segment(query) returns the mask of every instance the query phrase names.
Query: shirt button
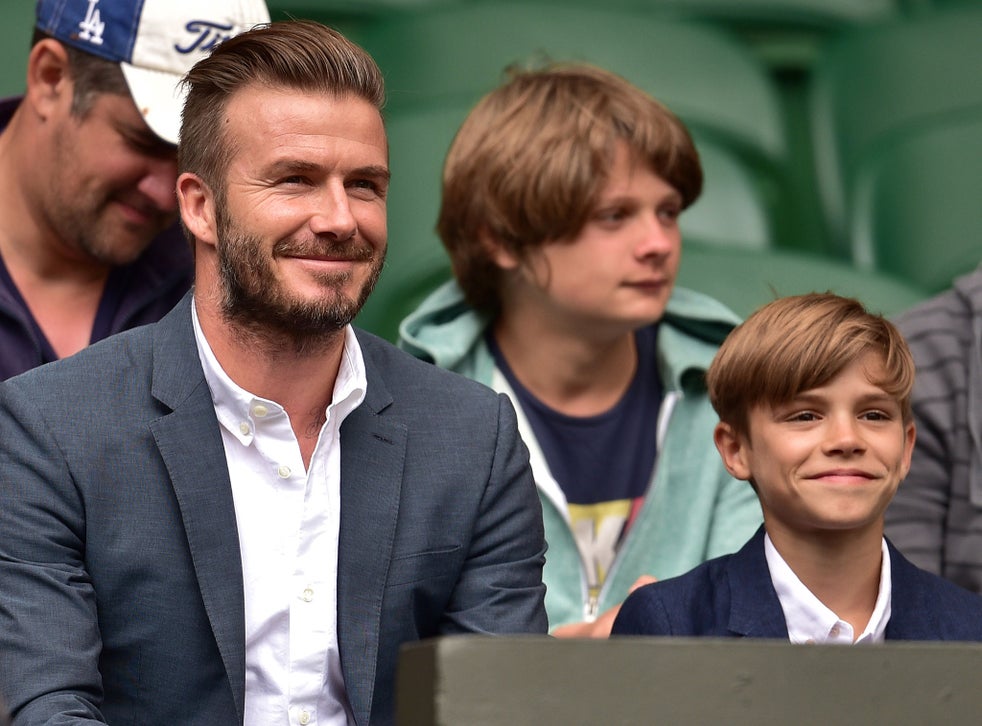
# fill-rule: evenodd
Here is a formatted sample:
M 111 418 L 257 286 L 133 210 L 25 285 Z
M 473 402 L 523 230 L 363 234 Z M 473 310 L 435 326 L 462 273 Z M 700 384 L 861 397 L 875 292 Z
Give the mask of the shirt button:
M 303 591 L 302 595 L 302 599 L 306 602 L 312 602 L 314 593 L 312 588 L 308 587 Z
M 265 417 L 268 413 L 268 409 L 265 405 L 261 404 L 257 404 L 252 407 L 252 411 L 253 415 L 260 418 Z
M 279 465 L 277 472 L 280 478 L 284 478 L 284 479 L 289 477 L 291 473 L 291 469 L 286 465 Z
M 251 430 L 249 423 L 245 422 L 241 422 L 239 425 L 240 432 L 244 435 L 248 435 Z
M 305 710 L 300 713 L 298 721 L 302 726 L 306 726 L 310 721 L 310 714 Z
M 837 637 L 840 633 L 840 627 L 837 623 L 836 625 L 832 626 L 830 633 L 833 637 Z

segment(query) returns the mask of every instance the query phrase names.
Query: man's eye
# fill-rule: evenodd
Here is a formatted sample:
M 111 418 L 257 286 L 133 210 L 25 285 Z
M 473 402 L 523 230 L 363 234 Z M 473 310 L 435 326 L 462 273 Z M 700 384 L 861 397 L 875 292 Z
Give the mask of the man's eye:
M 122 136 L 124 143 L 134 152 L 143 156 L 158 158 L 165 158 L 174 156 L 176 153 L 176 147 L 155 138 L 147 138 L 140 136 L 129 135 L 124 133 Z
M 384 197 L 386 192 L 384 185 L 373 179 L 355 179 L 348 183 L 348 188 L 353 191 L 358 193 L 359 197 Z

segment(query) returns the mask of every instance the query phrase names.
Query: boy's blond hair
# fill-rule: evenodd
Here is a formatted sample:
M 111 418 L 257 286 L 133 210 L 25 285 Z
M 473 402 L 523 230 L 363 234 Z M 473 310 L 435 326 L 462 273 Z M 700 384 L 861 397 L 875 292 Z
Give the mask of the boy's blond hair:
M 722 422 L 730 424 L 738 435 L 748 436 L 748 413 L 756 406 L 777 406 L 787 403 L 800 393 L 827 384 L 853 362 L 869 352 L 880 354 L 884 365 L 882 380 L 870 381 L 898 400 L 905 425 L 912 420 L 910 396 L 914 381 L 914 363 L 907 344 L 898 329 L 882 316 L 869 313 L 859 301 L 829 293 L 813 293 L 781 298 L 761 307 L 731 333 L 720 348 L 707 373 L 707 384 L 711 402 Z

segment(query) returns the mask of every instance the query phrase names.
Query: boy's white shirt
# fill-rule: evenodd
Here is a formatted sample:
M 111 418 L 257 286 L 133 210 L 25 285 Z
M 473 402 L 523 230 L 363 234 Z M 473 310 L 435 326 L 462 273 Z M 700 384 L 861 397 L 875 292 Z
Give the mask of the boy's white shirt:
M 766 533 L 764 540 L 765 554 L 771 578 L 785 616 L 790 642 L 802 644 L 851 644 L 882 643 L 885 638 L 885 630 L 891 614 L 891 599 L 892 587 L 889 551 L 884 538 L 881 542 L 881 569 L 878 593 L 873 612 L 867 625 L 860 637 L 854 640 L 852 626 L 841 619 L 818 599 L 800 580 L 776 549 Z

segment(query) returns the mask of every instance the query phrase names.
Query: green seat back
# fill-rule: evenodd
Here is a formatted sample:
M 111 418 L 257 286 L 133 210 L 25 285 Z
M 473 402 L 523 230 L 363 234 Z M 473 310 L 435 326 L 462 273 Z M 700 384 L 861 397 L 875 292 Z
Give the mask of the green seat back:
M 470 108 L 462 104 L 408 111 L 386 121 L 389 144 L 391 181 L 387 198 L 388 228 L 388 250 L 385 266 L 378 284 L 359 315 L 356 324 L 389 340 L 395 341 L 399 322 L 420 303 L 427 293 L 451 276 L 450 263 L 435 230 L 440 201 L 442 166 L 448 147 Z
M 982 113 L 982 109 L 972 113 L 955 114 L 948 118 L 919 127 L 874 149 L 858 172 L 853 204 L 851 228 L 856 248 L 857 262 L 862 268 L 882 270 L 912 281 L 930 291 L 939 291 L 950 286 L 953 278 L 973 269 L 982 258 Z
M 390 142 L 389 247 L 388 263 L 376 291 L 359 318 L 359 324 L 391 339 L 399 320 L 415 306 L 423 288 L 449 276 L 449 263 L 435 234 L 442 164 L 454 134 L 474 102 L 501 82 L 505 66 L 538 58 L 591 62 L 621 74 L 668 105 L 689 125 L 700 152 L 706 176 L 704 195 L 681 219 L 684 236 L 701 242 L 759 250 L 775 245 L 773 211 L 779 204 L 785 149 L 783 123 L 776 94 L 762 66 L 732 39 L 705 27 L 673 21 L 660 21 L 635 13 L 580 7 L 558 9 L 544 4 L 496 3 L 463 3 L 395 15 L 372 26 L 363 41 L 386 75 L 388 100 L 385 113 Z
M 780 296 L 827 291 L 858 298 L 873 311 L 890 316 L 926 299 L 927 292 L 912 284 L 877 271 L 862 271 L 846 263 L 822 257 L 784 250 L 747 250 L 710 247 L 693 243 L 684 243 L 680 270 L 677 284 L 706 293 L 726 304 L 744 318 L 760 306 Z
M 538 58 L 591 62 L 620 74 L 663 102 L 695 130 L 720 137 L 749 154 L 776 163 L 785 163 L 786 145 L 778 96 L 763 67 L 736 40 L 705 26 L 658 19 L 642 13 L 577 6 L 559 8 L 545 4 L 506 2 L 484 3 L 460 2 L 382 19 L 365 35 L 365 48 L 371 52 L 386 75 L 389 108 L 394 109 L 462 96 L 471 104 L 500 83 L 505 66 Z
M 25 88 L 25 77 L 35 19 L 35 0 L 8 0 L 4 4 L 3 21 L 0 25 L 0 97 L 23 94 Z
M 982 7 L 978 5 L 903 21 L 855 28 L 829 47 L 816 65 L 811 97 L 811 111 L 816 170 L 822 207 L 831 242 L 843 255 L 853 254 L 849 223 L 857 173 L 865 167 L 867 155 L 891 137 L 903 137 L 909 128 L 958 110 L 982 105 Z
M 450 262 L 435 231 L 440 201 L 442 165 L 452 139 L 470 109 L 466 104 L 445 104 L 431 108 L 407 109 L 391 114 L 386 123 L 390 149 L 390 168 L 392 176 L 387 202 L 389 243 L 386 265 L 377 287 L 359 316 L 358 325 L 389 339 L 395 339 L 399 321 L 414 309 L 428 292 L 451 275 Z M 692 207 L 684 212 L 680 221 L 684 239 L 708 245 L 723 245 L 748 249 L 764 249 L 771 245 L 772 231 L 766 210 L 753 190 L 754 181 L 743 167 L 711 143 L 697 139 L 706 176 L 703 194 Z

